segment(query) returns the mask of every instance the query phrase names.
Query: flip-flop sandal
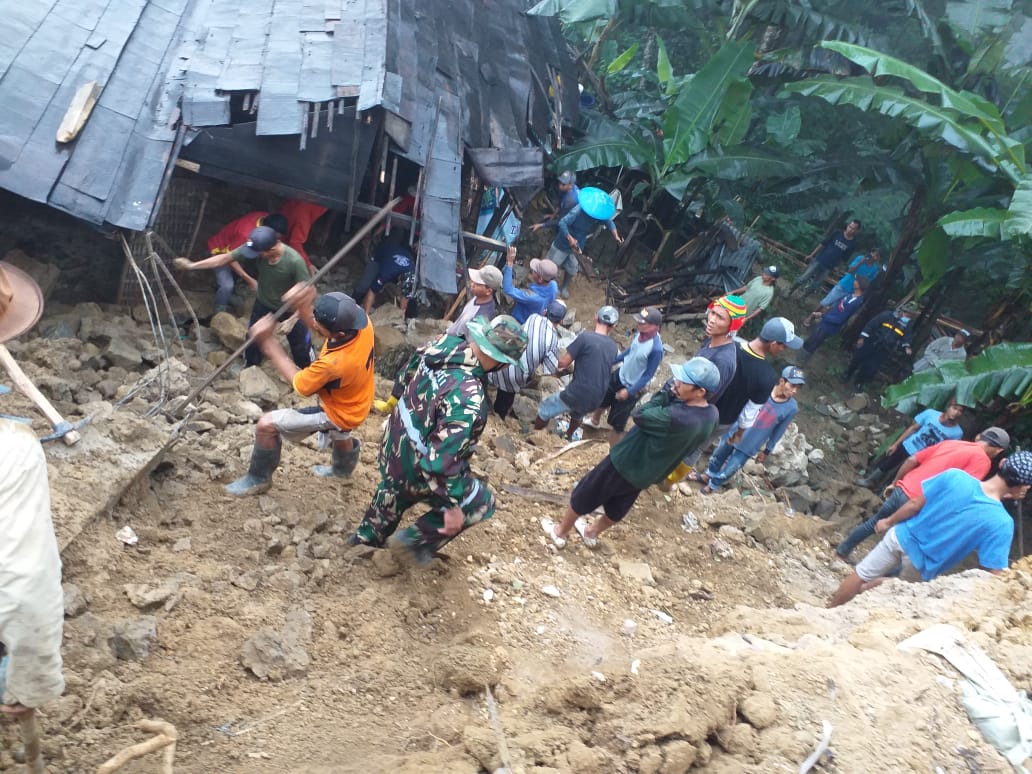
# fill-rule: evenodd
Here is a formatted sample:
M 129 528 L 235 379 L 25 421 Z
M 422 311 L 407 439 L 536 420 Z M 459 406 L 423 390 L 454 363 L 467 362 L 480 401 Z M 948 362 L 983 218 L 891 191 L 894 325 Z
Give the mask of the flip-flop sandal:
M 567 545 L 567 539 L 557 535 L 555 531 L 556 524 L 553 520 L 547 517 L 542 517 L 540 520 L 540 524 L 543 529 L 556 547 L 562 549 Z
M 700 494 L 705 495 L 710 495 L 716 493 L 717 490 L 710 488 L 708 484 L 700 489 Z
M 599 537 L 591 537 L 586 534 L 586 531 L 589 524 L 586 518 L 582 516 L 575 520 L 574 526 L 587 548 L 592 549 L 597 548 L 600 542 Z
M 685 476 L 686 480 L 701 483 L 708 484 L 709 480 L 709 476 L 703 471 L 698 471 L 693 469 Z

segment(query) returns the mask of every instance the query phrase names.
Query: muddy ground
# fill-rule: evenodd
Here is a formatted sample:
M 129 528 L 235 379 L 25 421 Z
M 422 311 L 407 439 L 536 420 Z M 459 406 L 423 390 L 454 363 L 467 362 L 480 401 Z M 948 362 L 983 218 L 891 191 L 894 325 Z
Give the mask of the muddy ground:
M 301 402 L 252 374 L 244 390 L 237 365 L 216 382 L 185 423 L 151 411 L 163 399 L 183 394 L 230 351 L 236 330 L 229 322 L 197 342 L 169 343 L 175 362 L 162 377 L 130 395 L 130 386 L 162 360 L 146 323 L 115 307 L 53 307 L 37 331 L 43 335 L 13 345 L 16 357 L 69 416 L 96 413 L 78 447 L 47 446 L 68 593 L 65 641 L 66 695 L 41 711 L 51 771 L 91 771 L 121 748 L 146 737 L 133 723 L 160 716 L 178 729 L 177 770 L 187 772 L 553 772 L 794 772 L 816 746 L 825 720 L 832 724 L 831 745 L 819 771 L 1009 771 L 1009 766 L 971 724 L 959 702 L 958 674 L 936 657 L 900 652 L 899 641 L 937 622 L 953 623 L 992 657 L 1019 689 L 1032 684 L 1032 565 L 1027 560 L 999 580 L 975 571 L 914 587 L 891 581 L 837 611 L 823 606 L 849 567 L 834 559 L 828 543 L 869 513 L 875 497 L 850 483 L 886 430 L 900 421 L 837 393 L 832 354 L 816 357 L 803 409 L 785 450 L 726 493 L 705 499 L 687 484 L 666 495 L 651 489 L 595 552 L 575 540 L 559 552 L 544 537 L 537 520 L 563 510 L 545 497 L 508 494 L 506 484 L 562 496 L 606 453 L 601 435 L 556 457 L 564 442 L 548 432 L 527 433 L 520 420 L 491 421 L 473 463 L 498 495 L 498 513 L 448 546 L 448 558 L 418 571 L 399 566 L 387 551 L 360 558 L 343 541 L 361 517 L 375 485 L 381 419 L 372 415 L 359 432 L 363 447 L 360 469 L 348 485 L 314 478 L 309 468 L 327 457 L 312 444 L 288 447 L 268 495 L 231 499 L 221 487 L 245 470 L 256 416 L 263 407 Z M 585 321 L 601 301 L 598 288 L 582 284 L 570 304 Z M 676 356 L 697 347 L 699 330 L 675 328 L 663 334 Z M 0 770 L 13 769 L 14 731 L 4 726 Z M 126 772 L 160 772 L 157 755 L 127 765 Z M 31 416 L 24 398 L 6 396 L 3 412 Z M 139 544 L 125 547 L 114 535 L 125 524 L 136 530 Z M 400 324 L 382 338 L 402 347 L 407 337 Z M 409 332 L 408 340 L 427 336 L 433 325 Z M 381 311 L 378 332 L 397 317 Z

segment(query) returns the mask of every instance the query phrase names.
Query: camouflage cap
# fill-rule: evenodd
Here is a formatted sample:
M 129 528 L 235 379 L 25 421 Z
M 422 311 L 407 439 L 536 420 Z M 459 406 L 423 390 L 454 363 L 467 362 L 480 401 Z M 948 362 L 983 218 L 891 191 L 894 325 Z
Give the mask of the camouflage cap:
M 482 322 L 479 317 L 467 323 L 467 335 L 486 355 L 500 363 L 515 364 L 523 354 L 527 343 L 527 335 L 516 319 L 507 315 L 501 315 L 494 318 L 488 323 Z

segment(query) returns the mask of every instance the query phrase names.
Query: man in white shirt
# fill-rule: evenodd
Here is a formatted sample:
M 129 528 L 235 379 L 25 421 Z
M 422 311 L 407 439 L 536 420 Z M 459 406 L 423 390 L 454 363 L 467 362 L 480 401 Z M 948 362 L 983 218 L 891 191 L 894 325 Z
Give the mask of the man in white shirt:
M 959 329 L 952 337 L 948 336 L 939 337 L 930 342 L 926 347 L 921 358 L 916 361 L 913 366 L 913 374 L 929 370 L 941 362 L 953 360 L 963 360 L 967 358 L 966 344 L 970 336 L 970 332 L 965 329 Z

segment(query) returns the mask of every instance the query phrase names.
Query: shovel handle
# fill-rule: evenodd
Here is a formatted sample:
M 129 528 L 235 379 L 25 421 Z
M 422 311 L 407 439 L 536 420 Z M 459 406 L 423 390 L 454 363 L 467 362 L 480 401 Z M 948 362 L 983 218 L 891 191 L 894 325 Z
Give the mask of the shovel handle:
M 17 388 L 30 399 L 51 423 L 55 430 L 65 422 L 62 416 L 32 382 L 15 360 L 5 345 L 0 344 L 0 362 Z M 72 429 L 61 438 L 66 445 L 73 445 L 81 439 L 78 432 Z

